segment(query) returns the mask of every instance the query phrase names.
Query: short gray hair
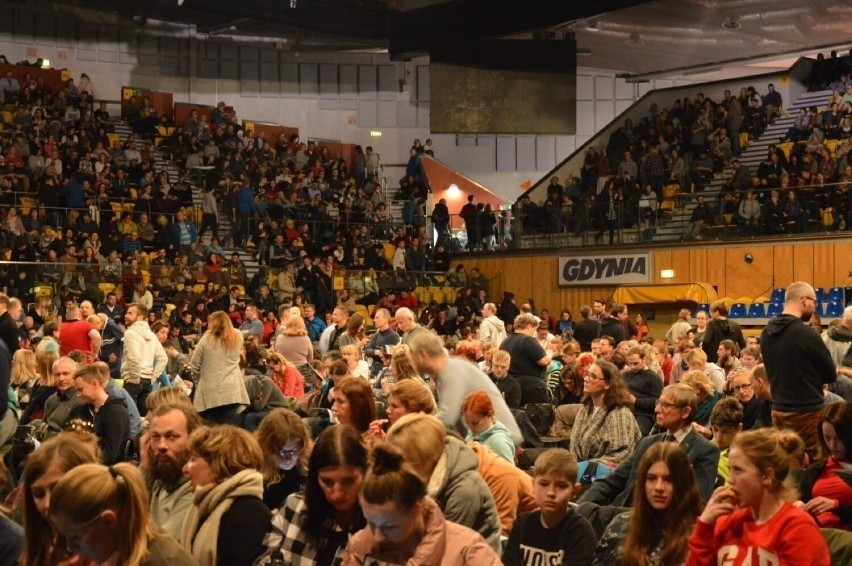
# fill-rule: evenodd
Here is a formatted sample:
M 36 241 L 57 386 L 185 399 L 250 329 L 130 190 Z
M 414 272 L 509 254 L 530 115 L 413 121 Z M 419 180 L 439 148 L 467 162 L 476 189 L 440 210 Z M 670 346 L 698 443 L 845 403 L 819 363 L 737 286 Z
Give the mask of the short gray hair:
M 440 336 L 432 332 L 420 332 L 413 335 L 407 344 L 409 347 L 413 356 L 418 356 L 421 352 L 430 358 L 436 358 L 442 356 L 446 356 L 447 352 Z
M 402 308 L 397 309 L 395 315 L 397 318 L 401 316 L 410 320 L 414 320 L 414 314 L 409 308 L 405 307 L 400 307 Z
M 843 313 L 842 320 L 844 325 L 848 326 L 852 326 L 852 305 L 845 307 Z

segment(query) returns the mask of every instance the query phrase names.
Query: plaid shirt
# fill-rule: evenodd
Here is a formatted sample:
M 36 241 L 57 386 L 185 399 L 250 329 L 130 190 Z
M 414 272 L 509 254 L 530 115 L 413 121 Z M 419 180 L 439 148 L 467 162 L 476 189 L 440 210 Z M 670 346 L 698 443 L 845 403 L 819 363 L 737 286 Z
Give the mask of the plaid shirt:
M 318 564 L 317 557 L 320 550 L 316 543 L 323 544 L 334 535 L 340 533 L 335 530 L 333 519 L 329 518 L 323 523 L 321 530 L 309 539 L 305 527 L 307 509 L 304 500 L 304 492 L 289 495 L 280 511 L 273 511 L 272 528 L 264 540 L 267 550 L 255 561 L 254 566 L 264 566 L 275 563 L 273 558 L 283 559 L 283 563 L 294 566 L 313 566 Z M 329 564 L 322 564 L 318 566 L 338 566 L 342 564 L 345 548 L 345 544 L 337 548 L 333 561 Z M 350 536 L 362 528 L 364 521 L 355 521 L 349 535 Z

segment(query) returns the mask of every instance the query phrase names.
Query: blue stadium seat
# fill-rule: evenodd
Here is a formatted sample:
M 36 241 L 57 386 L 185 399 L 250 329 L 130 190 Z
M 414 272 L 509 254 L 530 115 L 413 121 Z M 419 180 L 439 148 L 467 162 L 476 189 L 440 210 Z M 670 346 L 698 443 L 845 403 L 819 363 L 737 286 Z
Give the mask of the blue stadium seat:
M 742 303 L 736 303 L 732 305 L 729 314 L 729 318 L 744 318 L 747 316 L 747 312 L 746 305 Z
M 843 307 L 841 301 L 829 301 L 824 308 L 825 314 L 821 316 L 833 318 L 841 317 L 843 313 Z
M 710 305 L 708 304 L 698 304 L 696 308 L 693 312 L 693 318 L 698 312 L 703 311 L 709 313 Z
M 770 317 L 776 316 L 781 314 L 783 310 L 783 303 L 774 301 L 769 304 L 767 311 L 767 316 Z
M 771 303 L 778 303 L 783 304 L 785 300 L 785 295 L 786 289 L 775 289 L 772 293 L 770 300 Z
M 748 311 L 748 318 L 766 318 L 766 303 L 754 303 L 749 306 Z
M 842 304 L 844 303 L 844 289 L 840 287 L 832 287 L 827 293 L 827 299 L 830 301 L 836 301 Z
M 822 302 L 826 301 L 826 293 L 825 289 L 821 287 L 816 287 L 815 290 L 816 297 L 818 302 Z

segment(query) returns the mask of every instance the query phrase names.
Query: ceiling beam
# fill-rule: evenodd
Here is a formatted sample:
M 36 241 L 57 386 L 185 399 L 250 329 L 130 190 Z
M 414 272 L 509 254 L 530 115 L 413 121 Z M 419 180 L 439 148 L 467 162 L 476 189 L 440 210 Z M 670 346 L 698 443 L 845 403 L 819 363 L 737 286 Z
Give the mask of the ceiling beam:
M 451 41 L 500 37 L 545 29 L 570 21 L 582 19 L 644 3 L 650 0 L 600 0 L 596 2 L 580 2 L 565 0 L 537 0 L 533 2 L 523 2 L 516 0 L 457 0 L 393 14 L 391 18 L 389 50 L 393 58 L 403 58 L 428 52 L 430 45 Z

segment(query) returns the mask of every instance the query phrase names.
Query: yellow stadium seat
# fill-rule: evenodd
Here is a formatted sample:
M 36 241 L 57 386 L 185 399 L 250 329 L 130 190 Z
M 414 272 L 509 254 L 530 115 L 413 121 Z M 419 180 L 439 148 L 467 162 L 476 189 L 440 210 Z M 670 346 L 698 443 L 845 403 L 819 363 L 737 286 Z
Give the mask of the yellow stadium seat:
M 198 294 L 199 294 L 203 293 L 205 289 L 205 285 L 202 283 L 197 283 L 193 285 L 193 291 Z
M 396 249 L 394 245 L 389 243 L 385 243 L 383 247 L 384 257 L 388 263 L 391 263 Z
M 827 139 L 829 140 L 825 140 L 824 144 L 829 150 L 832 155 L 834 155 L 839 145 L 839 140 L 833 139 Z
M 118 134 L 114 133 L 108 133 L 107 136 L 111 147 L 113 146 L 116 141 L 120 142 L 120 137 Z
M 777 147 L 784 153 L 785 157 L 789 160 L 791 151 L 792 149 L 794 144 L 791 142 L 786 142 L 779 144 Z
M 236 287 L 238 287 L 240 296 L 244 296 L 245 294 L 245 289 L 244 285 L 236 285 Z
M 165 306 L 165 310 L 164 315 L 165 313 L 165 318 L 168 318 L 175 309 L 177 308 L 175 304 L 169 303 L 168 302 Z
M 456 301 L 457 297 L 457 290 L 454 288 L 447 288 L 445 294 L 447 303 L 453 303 Z
M 34 292 L 35 296 L 47 296 L 52 297 L 53 292 L 53 288 L 49 285 L 38 285 L 34 287 Z
M 107 293 L 112 292 L 115 288 L 115 284 L 111 283 L 102 282 L 98 284 L 99 289 L 106 295 Z
M 11 125 L 13 122 L 13 114 L 10 112 L 4 110 L 4 111 L 0 112 L 0 115 L 2 115 L 2 122 L 5 124 Z
M 142 268 L 141 272 L 144 284 L 147 285 L 145 286 L 150 285 L 151 280 L 151 276 L 150 271 L 143 269 Z
M 433 292 L 432 295 L 432 299 L 436 301 L 439 305 L 445 302 L 446 298 L 445 293 L 441 291 L 437 291 L 439 292 Z

